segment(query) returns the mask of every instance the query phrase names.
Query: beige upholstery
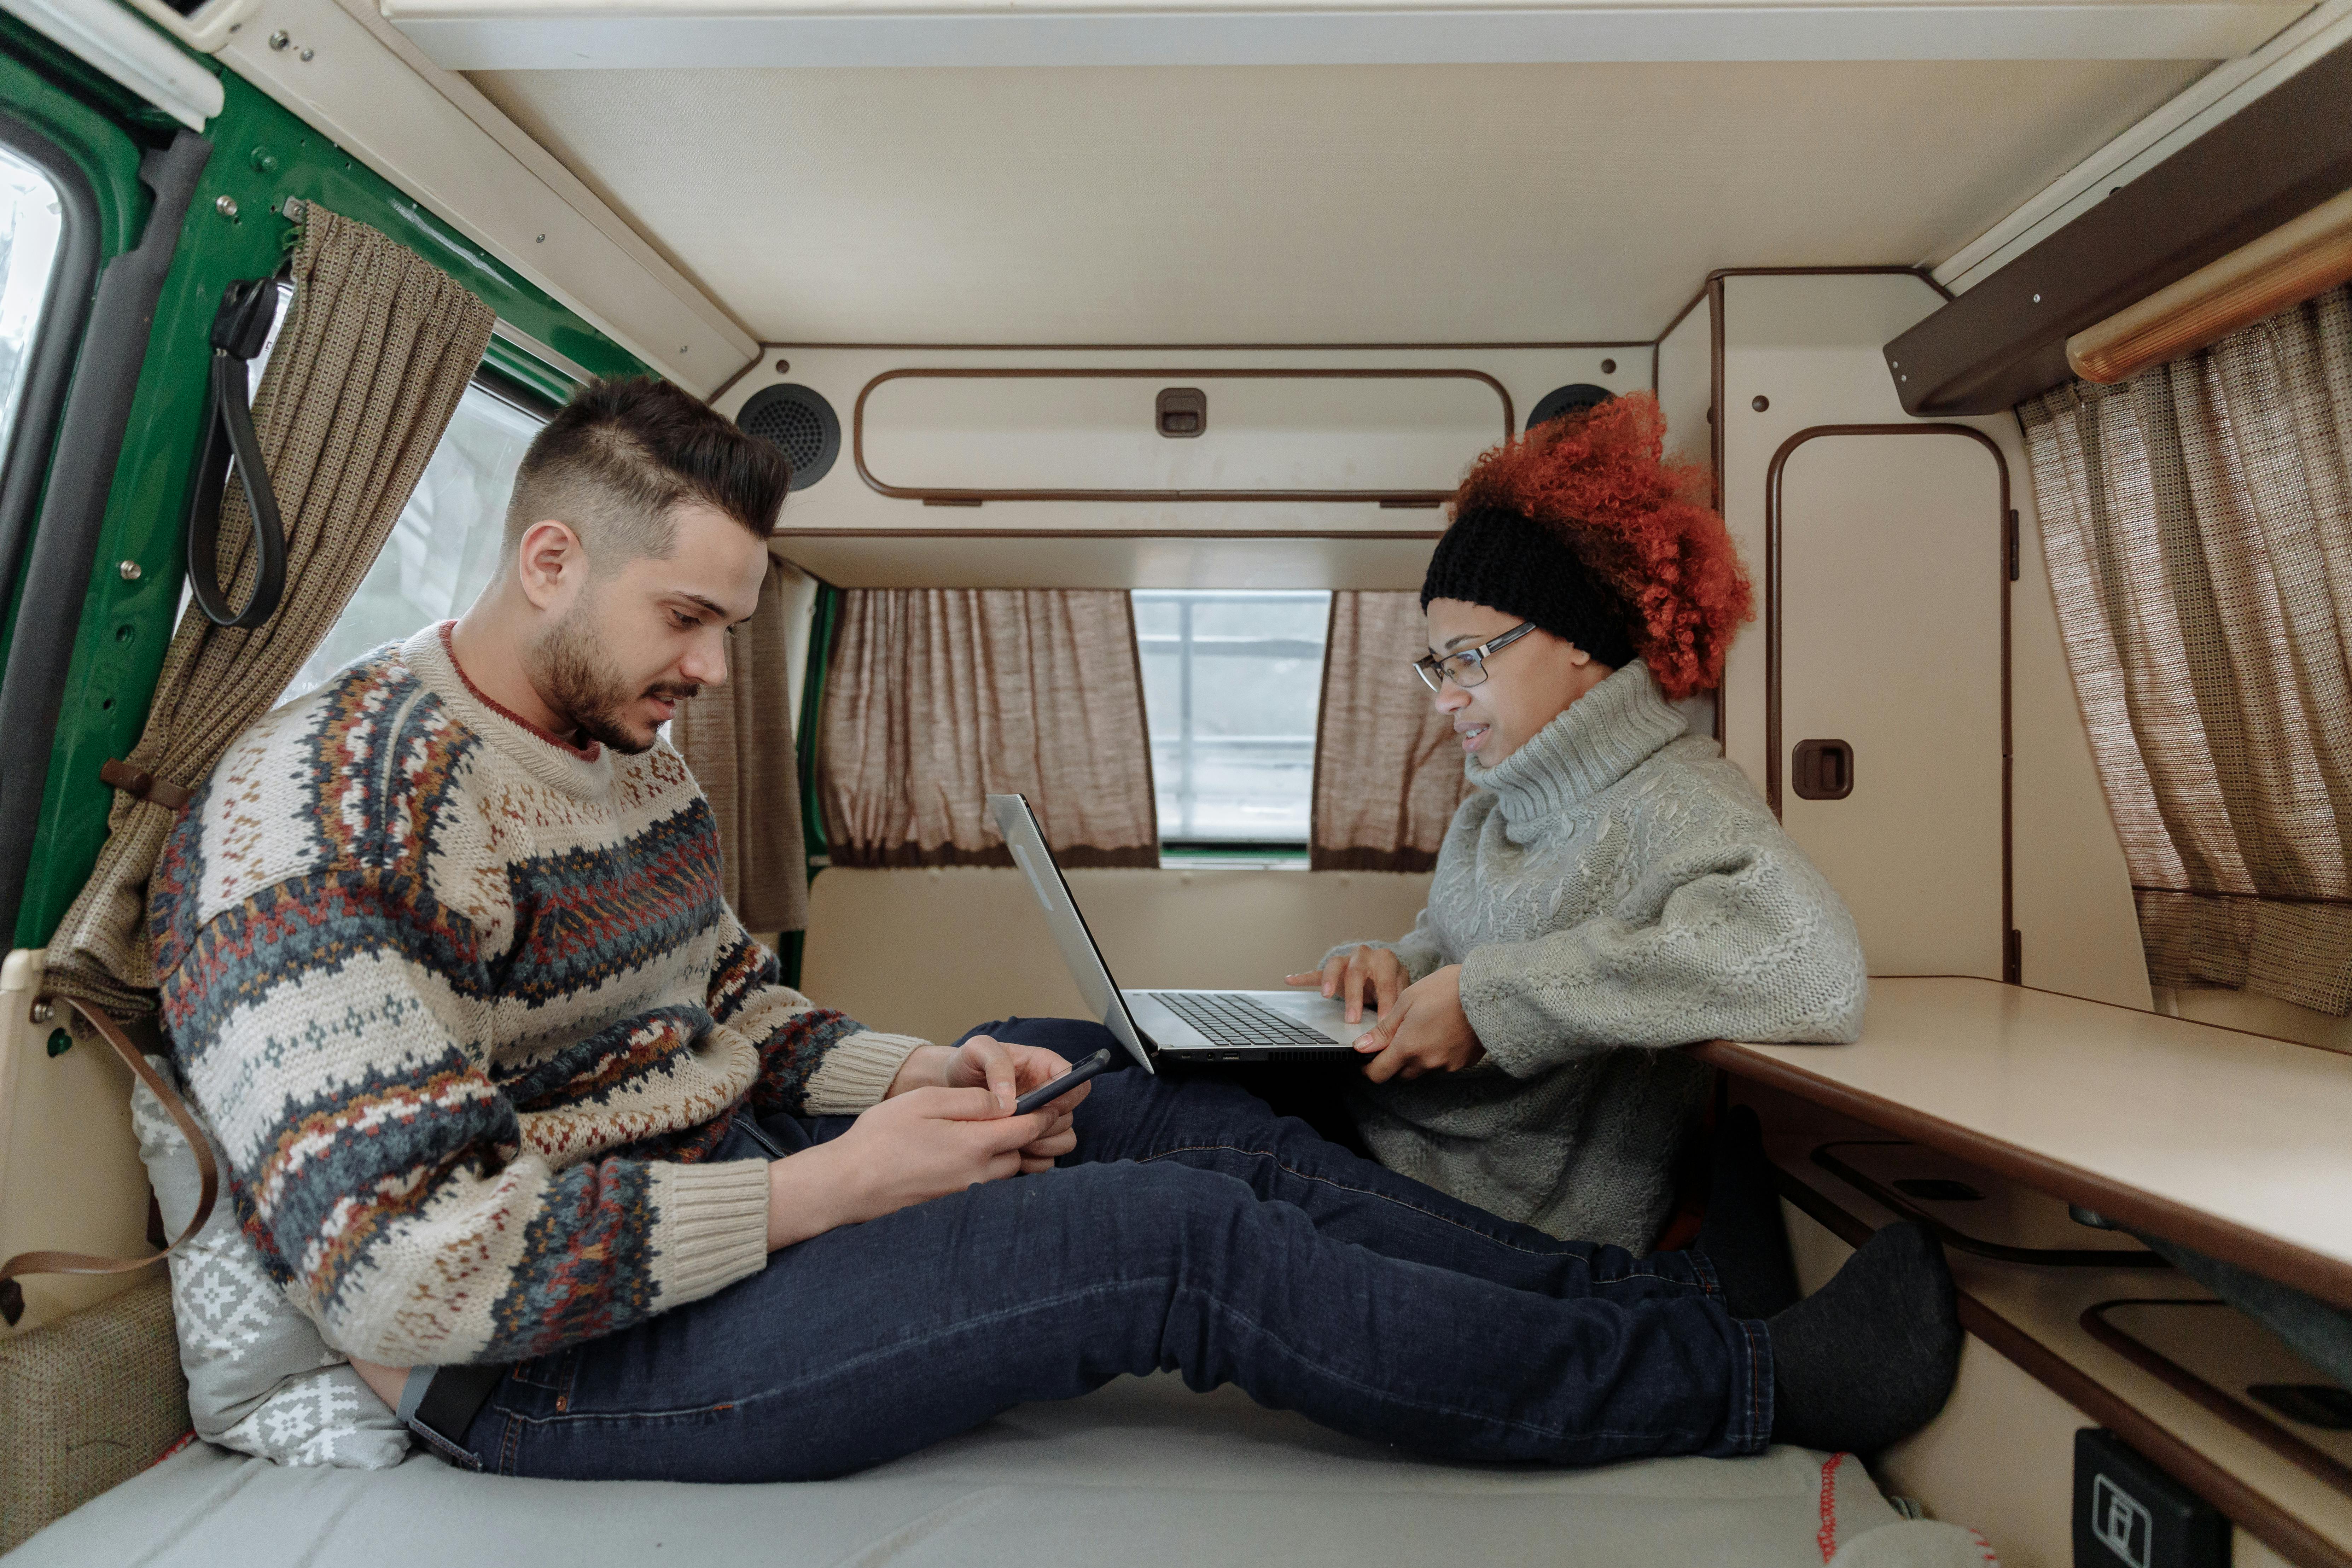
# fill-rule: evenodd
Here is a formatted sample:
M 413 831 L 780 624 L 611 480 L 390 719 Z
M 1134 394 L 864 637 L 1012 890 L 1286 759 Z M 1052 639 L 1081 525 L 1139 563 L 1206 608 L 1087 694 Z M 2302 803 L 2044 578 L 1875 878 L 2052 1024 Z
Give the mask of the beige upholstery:
M 1019 1407 L 962 1437 L 858 1476 L 826 1483 L 734 1487 L 638 1482 L 569 1483 L 508 1479 L 460 1472 L 421 1454 L 391 1471 L 290 1470 L 198 1445 L 61 1521 L 9 1560 L 9 1568 L 72 1568 L 133 1562 L 153 1568 L 334 1563 L 337 1568 L 666 1563 L 1047 1568 L 1257 1563 L 1359 1568 L 1388 1563 L 1675 1564 L 1675 1568 L 1820 1568 L 1829 1548 L 1898 1521 L 1851 1456 L 1823 1482 L 1824 1456 L 1783 1447 L 1744 1460 L 1668 1459 L 1583 1471 L 1433 1464 L 1317 1428 L 1297 1415 L 1259 1408 L 1233 1388 L 1196 1396 L 1172 1376 L 1121 1380 L 1080 1401 Z M 1937 1563 L 1937 1558 L 1886 1553 L 1874 1563 Z
M 189 1419 L 167 1285 L 160 1270 L 153 1278 L 37 1331 L 0 1342 L 0 1438 L 8 1447 L 0 1469 L 0 1550 L 13 1548 L 47 1524 L 149 1466 L 189 1428 Z

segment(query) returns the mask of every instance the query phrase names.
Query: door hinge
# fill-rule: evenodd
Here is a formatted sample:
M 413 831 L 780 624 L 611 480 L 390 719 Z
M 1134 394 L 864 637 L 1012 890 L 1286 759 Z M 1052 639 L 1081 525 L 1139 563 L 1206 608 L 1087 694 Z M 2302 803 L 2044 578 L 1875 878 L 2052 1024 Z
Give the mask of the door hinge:
M 2021 984 L 2021 931 L 2012 928 L 2007 932 L 2003 968 L 2003 983 L 2011 984 Z
M 2020 552 L 2020 515 L 2017 510 L 2011 509 L 2007 511 L 2007 531 L 2006 551 L 2008 580 L 2013 583 L 2019 581 L 2021 576 Z

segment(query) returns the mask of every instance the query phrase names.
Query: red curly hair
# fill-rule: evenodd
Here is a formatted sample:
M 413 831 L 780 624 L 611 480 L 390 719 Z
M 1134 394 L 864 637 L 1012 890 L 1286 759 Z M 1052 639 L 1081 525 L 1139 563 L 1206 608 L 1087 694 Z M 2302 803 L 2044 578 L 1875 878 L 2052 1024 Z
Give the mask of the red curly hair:
M 1670 700 L 1718 687 L 1729 643 L 1738 627 L 1753 617 L 1751 584 L 1721 516 L 1709 503 L 1713 482 L 1704 468 L 1664 457 L 1665 420 L 1654 395 L 1639 391 L 1548 422 L 1485 453 L 1475 462 L 1449 505 L 1451 518 L 1487 508 L 1513 512 L 1556 529 L 1585 567 L 1617 594 L 1628 607 L 1627 635 Z

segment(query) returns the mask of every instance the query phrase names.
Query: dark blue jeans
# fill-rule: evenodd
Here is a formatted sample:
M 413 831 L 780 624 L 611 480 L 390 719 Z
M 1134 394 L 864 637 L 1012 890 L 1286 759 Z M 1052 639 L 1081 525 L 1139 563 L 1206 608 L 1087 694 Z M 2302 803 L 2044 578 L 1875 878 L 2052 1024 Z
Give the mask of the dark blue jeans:
M 459 1462 L 516 1475 L 756 1482 L 839 1476 L 913 1452 L 1024 1402 L 1078 1397 L 1121 1374 L 1175 1370 L 1196 1390 L 1234 1382 L 1262 1405 L 1295 1409 L 1332 1428 L 1444 1458 L 1591 1464 L 1662 1454 L 1742 1455 L 1765 1446 L 1771 1425 L 1771 1361 L 1763 1324 L 1730 1318 L 1703 1258 L 1561 1241 L 1463 1204 L 1328 1142 L 1234 1085 L 1126 1071 L 1099 1077 L 1076 1120 L 1078 1147 L 1053 1171 L 987 1184 L 777 1251 L 761 1273 L 631 1329 L 514 1366 L 466 1431 Z M 719 1158 L 761 1157 L 839 1135 L 851 1120 L 772 1118 L 733 1132 Z M 1097 1025 L 1013 1019 L 983 1029 L 1076 1059 L 1110 1040 Z

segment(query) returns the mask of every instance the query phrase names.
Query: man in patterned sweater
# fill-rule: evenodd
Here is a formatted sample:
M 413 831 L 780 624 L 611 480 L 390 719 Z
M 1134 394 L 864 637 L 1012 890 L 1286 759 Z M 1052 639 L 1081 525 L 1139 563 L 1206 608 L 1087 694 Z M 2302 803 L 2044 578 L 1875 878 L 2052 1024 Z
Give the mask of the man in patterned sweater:
M 1916 1425 L 1942 1403 L 1951 1347 L 1916 1326 L 1949 1323 L 1948 1284 L 1914 1236 L 1890 1232 L 1807 1302 L 1755 1300 L 1696 1253 L 1633 1256 L 1508 1224 L 1329 1145 L 1235 1088 L 1120 1073 L 1026 1116 L 1013 1102 L 1104 1037 L 1094 1025 L 1031 1020 L 945 1047 L 866 1028 L 796 994 L 723 902 L 710 809 L 659 727 L 682 701 L 726 679 L 726 628 L 751 615 L 786 486 L 782 459 L 680 392 L 642 380 L 588 388 L 535 439 L 515 484 L 499 577 L 464 617 L 371 655 L 259 722 L 229 750 L 173 833 L 152 888 L 164 1016 L 184 1079 L 227 1157 L 236 1210 L 268 1268 L 376 1391 L 453 1462 L 519 1474 L 761 1480 L 835 1474 L 912 1450 L 1024 1400 L 1076 1395 L 1119 1373 L 1178 1368 L 1198 1388 L 1228 1381 L 1342 1429 L 1456 1457 L 1591 1462 L 1664 1452 L 1741 1453 L 1780 1436 L 1858 1448 Z

